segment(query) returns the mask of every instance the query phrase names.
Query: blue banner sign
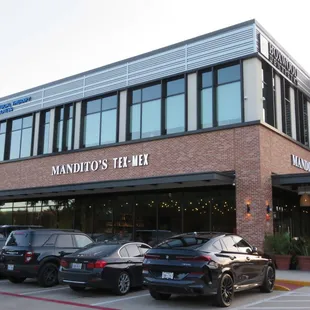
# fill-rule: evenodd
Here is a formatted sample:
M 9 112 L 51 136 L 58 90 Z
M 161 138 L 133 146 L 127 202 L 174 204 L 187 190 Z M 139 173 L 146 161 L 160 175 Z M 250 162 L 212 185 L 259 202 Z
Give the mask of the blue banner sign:
M 13 101 L 13 102 L 0 105 L 0 115 L 2 114 L 9 113 L 13 111 L 15 106 L 28 102 L 31 100 L 31 97 L 26 97 L 21 99 L 20 99 Z

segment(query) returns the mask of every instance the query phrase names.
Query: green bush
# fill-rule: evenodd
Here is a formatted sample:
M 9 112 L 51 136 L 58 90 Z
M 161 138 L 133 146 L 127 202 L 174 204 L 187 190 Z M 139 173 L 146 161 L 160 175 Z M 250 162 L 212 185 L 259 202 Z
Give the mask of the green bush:
M 267 235 L 265 236 L 264 247 L 265 252 L 267 253 L 279 255 L 288 255 L 292 254 L 292 244 L 291 239 L 289 233 L 276 233 L 278 234 L 271 235 Z

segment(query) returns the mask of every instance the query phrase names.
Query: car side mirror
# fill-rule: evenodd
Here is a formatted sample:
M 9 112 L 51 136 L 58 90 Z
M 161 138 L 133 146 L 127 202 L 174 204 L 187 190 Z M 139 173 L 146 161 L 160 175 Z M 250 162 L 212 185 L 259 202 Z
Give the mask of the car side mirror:
M 258 251 L 257 247 L 252 247 L 252 253 L 258 253 Z

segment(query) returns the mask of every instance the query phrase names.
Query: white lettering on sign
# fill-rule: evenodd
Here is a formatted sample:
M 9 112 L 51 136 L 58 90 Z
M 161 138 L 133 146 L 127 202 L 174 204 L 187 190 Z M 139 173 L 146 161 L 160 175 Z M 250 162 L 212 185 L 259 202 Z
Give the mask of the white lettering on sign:
M 74 174 L 86 172 L 94 172 L 108 169 L 109 165 L 108 159 L 101 160 L 96 160 L 77 163 L 65 164 L 57 165 L 52 167 L 52 175 L 59 175 Z M 149 154 L 141 154 L 137 155 L 132 155 L 131 157 L 125 156 L 112 158 L 112 165 L 113 169 L 118 169 L 127 168 L 131 166 L 134 167 L 141 167 L 149 165 Z
M 291 157 L 292 161 L 292 165 L 298 168 L 309 172 L 310 170 L 310 162 L 303 159 L 297 156 L 292 154 Z

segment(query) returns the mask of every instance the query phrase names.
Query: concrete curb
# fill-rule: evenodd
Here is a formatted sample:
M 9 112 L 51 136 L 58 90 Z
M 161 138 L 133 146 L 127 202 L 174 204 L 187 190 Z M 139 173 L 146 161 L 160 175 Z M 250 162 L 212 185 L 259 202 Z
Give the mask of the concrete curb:
M 310 281 L 304 281 L 292 280 L 280 279 L 276 279 L 275 283 L 288 284 L 299 286 L 310 286 Z
M 274 290 L 277 291 L 290 291 L 290 289 L 284 286 L 275 284 L 274 286 Z

